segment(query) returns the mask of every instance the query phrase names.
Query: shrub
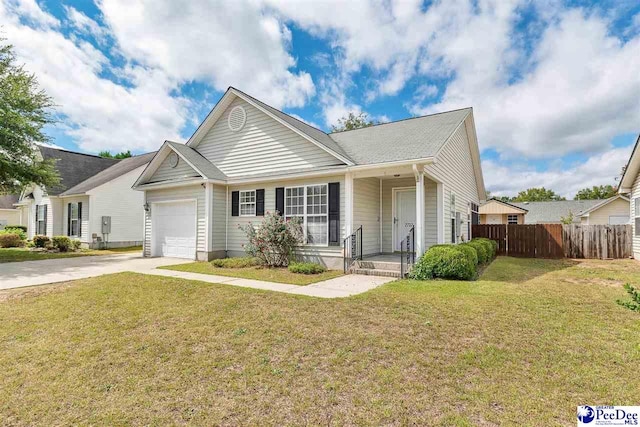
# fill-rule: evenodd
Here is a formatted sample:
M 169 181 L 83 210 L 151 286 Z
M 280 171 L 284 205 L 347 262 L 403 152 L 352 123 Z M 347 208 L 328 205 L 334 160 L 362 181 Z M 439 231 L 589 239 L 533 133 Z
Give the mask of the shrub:
M 0 247 L 4 248 L 21 247 L 23 244 L 23 240 L 18 234 L 14 233 L 2 233 L 0 236 Z
M 5 229 L 19 229 L 26 233 L 27 231 L 27 226 L 23 225 L 7 225 L 6 224 Z
M 219 268 L 242 268 L 260 265 L 261 263 L 260 259 L 253 257 L 232 257 L 234 258 L 229 258 L 215 259 L 211 261 L 212 265 Z
M 463 251 L 465 254 L 473 264 L 475 266 L 479 265 L 478 255 L 476 250 L 473 246 L 469 245 L 466 243 L 462 244 L 460 244 L 456 246 L 459 250 Z
M 71 243 L 72 249 L 74 251 L 78 251 L 81 247 L 81 241 L 77 239 L 73 239 Z
M 640 291 L 632 286 L 628 283 L 624 285 L 624 288 L 629 295 L 630 295 L 631 299 L 630 301 L 621 300 L 621 299 L 616 300 L 617 304 L 618 304 L 630 310 L 640 313 Z
M 326 271 L 325 267 L 319 264 L 311 262 L 293 262 L 289 264 L 288 270 L 293 273 L 304 274 L 318 274 L 322 273 Z
M 440 278 L 466 280 L 474 279 L 477 273 L 476 267 L 468 255 L 468 251 L 459 249 L 458 247 L 451 245 L 449 246 L 441 246 L 431 247 L 418 261 L 415 265 L 411 273 L 411 278 L 419 280 L 424 280 L 434 278 Z
M 33 238 L 33 243 L 35 247 L 40 248 L 44 248 L 50 245 L 50 239 L 48 236 L 44 235 L 35 235 Z
M 303 237 L 302 229 L 299 218 L 292 218 L 287 221 L 279 214 L 267 212 L 263 221 L 257 229 L 252 223 L 238 227 L 247 234 L 248 243 L 243 245 L 246 253 L 250 256 L 259 258 L 262 263 L 271 267 L 287 266 L 295 247 L 303 242 Z
M 474 239 L 466 243 L 467 245 L 472 247 L 476 250 L 478 258 L 478 263 L 483 264 L 487 263 L 490 259 L 490 254 L 487 249 L 487 245 L 477 240 Z
M 16 234 L 19 236 L 21 240 L 25 240 L 27 239 L 27 235 L 25 231 L 21 228 L 17 228 L 5 227 L 5 229 L 4 230 L 0 230 L 0 234 Z
M 53 236 L 52 241 L 53 247 L 57 249 L 61 252 L 67 252 L 72 246 L 72 242 L 70 238 L 66 236 Z
M 477 239 L 472 239 L 483 243 L 489 251 L 490 259 L 492 259 L 496 257 L 498 245 L 496 241 L 486 238 L 475 238 Z

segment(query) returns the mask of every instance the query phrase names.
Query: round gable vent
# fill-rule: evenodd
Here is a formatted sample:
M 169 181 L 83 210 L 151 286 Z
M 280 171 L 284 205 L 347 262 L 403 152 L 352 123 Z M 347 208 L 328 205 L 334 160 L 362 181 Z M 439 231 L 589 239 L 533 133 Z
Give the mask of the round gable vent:
M 240 130 L 244 127 L 246 120 L 246 113 L 243 107 L 239 106 L 235 106 L 230 112 L 228 118 L 228 126 L 230 130 L 236 132 Z

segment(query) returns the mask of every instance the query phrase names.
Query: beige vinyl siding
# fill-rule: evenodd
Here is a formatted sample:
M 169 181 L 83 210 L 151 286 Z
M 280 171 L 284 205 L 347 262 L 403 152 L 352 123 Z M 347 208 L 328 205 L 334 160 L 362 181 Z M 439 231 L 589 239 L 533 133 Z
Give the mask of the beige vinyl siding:
M 363 255 L 372 254 L 376 254 L 380 252 L 380 224 L 379 220 L 380 212 L 380 179 L 376 178 L 363 178 L 354 180 L 354 189 L 353 228 L 354 230 L 361 226 L 363 227 L 363 234 L 362 238 L 363 248 Z
M 466 127 L 470 119 L 468 117 L 463 124 L 454 133 L 437 156 L 437 162 L 426 167 L 426 171 L 435 178 L 443 183 L 444 197 L 444 243 L 451 243 L 451 227 L 450 200 L 451 194 L 456 194 L 456 211 L 460 212 L 463 223 L 461 227 L 462 234 L 468 239 L 467 227 L 469 207 L 470 202 L 479 204 L 479 197 Z
M 67 197 L 62 200 L 62 230 L 61 234 L 67 236 L 68 234 L 68 203 L 82 203 L 81 222 L 81 236 L 70 236 L 71 238 L 79 240 L 84 243 L 89 243 L 92 241 L 91 236 L 92 231 L 90 229 L 90 203 L 89 196 L 79 196 L 75 197 Z
M 18 209 L 0 209 L 0 221 L 6 221 L 6 225 L 20 225 L 21 217 L 21 211 Z
M 479 212 L 482 216 L 482 214 L 521 214 L 522 210 L 512 207 L 496 201 L 492 200 L 479 207 Z
M 243 100 L 239 98 L 234 100 L 203 138 L 196 148 L 203 156 L 213 163 L 227 176 L 232 177 L 298 170 L 309 170 L 315 168 L 343 164 L 338 159 Z M 229 112 L 236 106 L 242 106 L 246 112 L 246 123 L 240 131 L 236 132 L 230 130 L 227 123 Z
M 258 216 L 251 217 L 231 216 L 231 192 L 236 191 L 261 189 L 265 189 L 265 213 L 275 211 L 275 188 L 280 187 L 290 187 L 329 183 L 336 182 L 340 182 L 340 224 L 341 230 L 340 235 L 344 237 L 345 216 L 344 195 L 345 191 L 344 184 L 344 176 L 333 176 L 329 177 L 301 179 L 273 182 L 233 186 L 229 186 L 229 200 L 228 213 L 229 217 L 228 234 L 228 249 L 232 255 L 242 254 L 244 250 L 242 246 L 246 241 L 246 235 L 238 228 L 251 222 L 258 224 L 262 221 L 264 217 Z M 332 256 L 341 256 L 341 246 L 306 246 L 299 251 L 301 253 L 310 253 L 321 256 L 325 254 Z M 218 220 L 216 216 L 214 223 Z M 224 215 L 222 219 L 224 222 Z
M 424 235 L 424 249 L 426 250 L 431 246 L 437 244 L 437 184 L 425 177 L 425 212 Z
M 603 225 L 609 224 L 609 216 L 616 216 L 629 215 L 630 208 L 629 207 L 629 202 L 623 199 L 618 199 L 600 208 L 589 213 L 588 222 L 589 225 Z
M 197 236 L 196 247 L 198 252 L 206 252 L 205 241 L 206 226 L 205 221 L 205 189 L 199 184 L 197 185 L 180 187 L 166 189 L 150 190 L 146 190 L 146 201 L 151 205 L 155 202 L 163 202 L 195 199 L 197 203 Z M 145 213 L 145 227 L 144 256 L 151 256 L 151 246 L 153 205 L 150 213 Z
M 480 223 L 483 224 L 489 224 L 488 219 L 489 221 L 489 217 L 500 216 L 500 224 L 508 224 L 508 218 L 509 214 L 495 214 L 491 213 L 493 214 L 480 214 Z M 524 224 L 524 215 L 522 214 L 517 214 L 518 218 L 518 224 Z
M 168 180 L 173 180 L 183 178 L 200 177 L 200 174 L 198 173 L 180 157 L 178 163 L 175 168 L 172 168 L 169 161 L 169 155 L 167 155 L 155 172 L 146 182 L 156 182 Z
M 226 228 L 226 186 L 213 186 L 212 205 L 212 247 L 213 251 L 220 251 L 225 250 L 226 236 L 225 230 Z M 231 213 L 229 210 L 229 217 Z
M 633 186 L 632 186 L 630 206 L 630 220 L 632 225 L 633 237 L 633 251 L 635 259 L 640 259 L 640 237 L 638 234 L 639 232 L 636 228 L 636 217 L 640 217 L 640 212 L 636 212 L 635 205 L 635 199 L 640 197 L 640 172 L 636 177 Z

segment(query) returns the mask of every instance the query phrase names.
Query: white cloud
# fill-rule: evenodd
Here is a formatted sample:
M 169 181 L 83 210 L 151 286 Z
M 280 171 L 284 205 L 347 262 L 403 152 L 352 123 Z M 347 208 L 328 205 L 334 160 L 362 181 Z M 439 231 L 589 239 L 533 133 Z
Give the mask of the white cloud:
M 106 29 L 102 27 L 95 21 L 73 7 L 64 5 L 64 8 L 71 25 L 79 31 L 79 32 L 93 36 L 97 41 L 103 42 L 107 34 Z
M 241 2 L 194 0 L 187 2 L 148 0 L 100 0 L 98 5 L 118 44 L 124 55 L 149 67 L 162 69 L 170 78 L 180 81 L 202 81 L 212 84 L 215 89 L 223 92 L 229 86 L 236 86 L 277 108 L 303 106 L 315 92 L 315 87 L 310 75 L 303 71 L 292 71 L 296 66 L 296 60 L 290 55 L 291 33 L 279 18 L 265 9 L 257 2 Z
M 482 165 L 486 188 L 495 196 L 504 195 L 514 196 L 519 191 L 534 187 L 545 187 L 551 189 L 568 198 L 573 198 L 578 190 L 596 185 L 610 184 L 614 185 L 618 183 L 614 180 L 620 177 L 621 170 L 628 160 L 632 147 L 612 148 L 604 153 L 589 157 L 585 162 L 565 168 L 561 165 L 551 165 L 547 171 L 539 171 L 527 165 L 526 162 L 510 164 L 496 160 L 484 160 Z

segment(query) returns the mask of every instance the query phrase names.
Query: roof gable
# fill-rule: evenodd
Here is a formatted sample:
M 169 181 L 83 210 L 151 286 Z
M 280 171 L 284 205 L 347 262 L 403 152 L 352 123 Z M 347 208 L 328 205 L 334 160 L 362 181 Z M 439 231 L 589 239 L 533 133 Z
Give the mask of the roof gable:
M 337 144 L 325 133 L 270 106 L 230 86 L 226 92 L 187 142 L 186 145 L 195 149 L 209 131 L 222 116 L 229 106 L 236 98 L 240 98 L 250 104 L 281 124 L 316 146 L 330 154 L 345 164 L 350 165 L 355 164 L 346 154 L 341 147 Z
M 488 201 L 479 208 L 479 214 L 525 214 L 528 212 L 527 209 L 508 203 L 498 199 L 493 198 Z M 500 208 L 496 208 L 497 205 Z
M 623 174 L 621 180 L 618 190 L 620 194 L 630 193 L 632 188 L 640 172 L 640 134 L 637 139 L 630 157 Z
M 588 214 L 598 210 L 599 209 L 606 206 L 615 201 L 619 199 L 626 201 L 628 204 L 630 201 L 630 199 L 620 194 L 619 195 L 611 197 L 607 199 L 599 201 L 600 202 L 581 212 L 581 216 L 588 216 Z

